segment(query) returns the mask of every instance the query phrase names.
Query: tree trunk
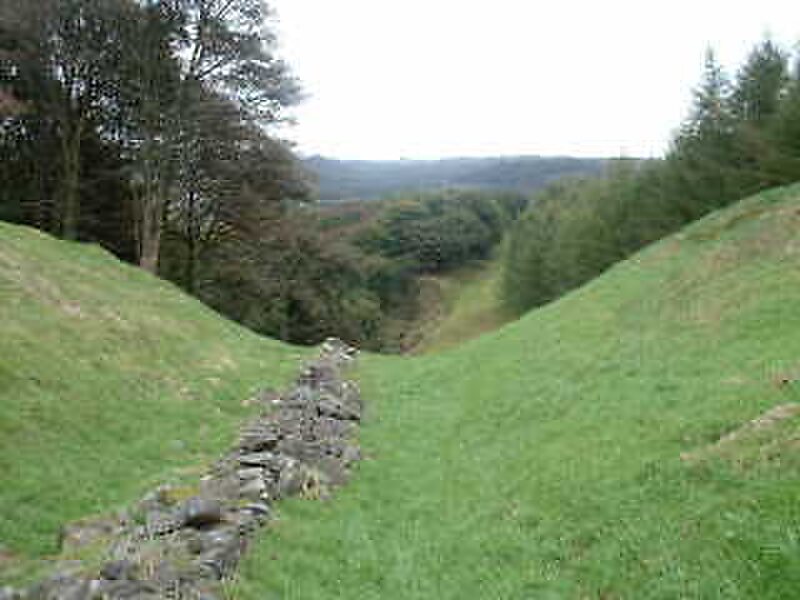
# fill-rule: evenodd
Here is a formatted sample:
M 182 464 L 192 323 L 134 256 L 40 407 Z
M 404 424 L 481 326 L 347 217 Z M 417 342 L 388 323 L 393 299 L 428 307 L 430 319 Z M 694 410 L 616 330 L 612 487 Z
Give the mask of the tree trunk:
M 169 183 L 171 175 L 166 150 L 153 140 L 149 140 L 146 145 L 142 163 L 142 193 L 140 200 L 138 231 L 139 251 L 139 264 L 141 268 L 157 276 L 162 234 L 169 191 L 171 187 Z
M 144 246 L 140 258 L 140 267 L 151 274 L 158 275 L 158 267 L 159 249 L 160 241 L 155 239 L 151 239 L 148 244 Z
M 191 237 L 188 241 L 188 248 L 187 259 L 185 267 L 185 289 L 187 293 L 194 295 L 196 288 L 196 263 L 197 259 L 196 254 L 196 245 L 194 240 Z
M 186 240 L 187 244 L 187 253 L 184 278 L 185 280 L 185 288 L 188 293 L 194 295 L 195 289 L 195 268 L 197 256 L 197 246 L 198 239 L 196 223 L 196 196 L 192 190 L 189 194 L 187 217 L 187 236 Z
M 63 178 L 62 219 L 61 227 L 62 235 L 65 239 L 74 240 L 78 238 L 78 232 L 80 212 L 81 155 L 81 148 L 83 129 L 83 119 L 79 117 L 62 142 Z
M 152 190 L 143 200 L 140 237 L 140 251 L 139 264 L 144 270 L 157 275 L 160 250 L 163 210 L 163 203 L 159 194 Z

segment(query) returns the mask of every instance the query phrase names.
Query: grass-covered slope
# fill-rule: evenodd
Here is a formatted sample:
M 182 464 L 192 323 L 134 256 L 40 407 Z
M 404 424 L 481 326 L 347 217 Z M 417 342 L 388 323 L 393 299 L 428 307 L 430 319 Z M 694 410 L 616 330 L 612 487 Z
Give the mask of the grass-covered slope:
M 140 493 L 164 479 L 180 477 L 183 471 L 202 464 L 228 446 L 248 408 L 242 404 L 257 388 L 282 385 L 296 369 L 301 351 L 258 337 L 225 320 L 170 285 L 116 260 L 98 248 L 58 241 L 29 229 L 0 224 L 0 545 L 20 555 L 37 555 L 54 551 L 59 527 L 65 522 L 128 504 Z
M 298 502 L 283 508 L 283 520 L 258 543 L 233 591 L 237 598 L 299 600 L 342 598 L 376 599 L 660 599 L 693 598 L 786 599 L 800 596 L 800 418 L 740 428 L 772 407 L 800 399 L 800 274 L 800 187 L 772 191 L 714 215 L 619 265 L 593 283 L 503 329 L 448 353 L 411 358 L 364 357 L 359 370 L 371 417 L 363 430 L 364 461 L 354 482 L 327 505 Z

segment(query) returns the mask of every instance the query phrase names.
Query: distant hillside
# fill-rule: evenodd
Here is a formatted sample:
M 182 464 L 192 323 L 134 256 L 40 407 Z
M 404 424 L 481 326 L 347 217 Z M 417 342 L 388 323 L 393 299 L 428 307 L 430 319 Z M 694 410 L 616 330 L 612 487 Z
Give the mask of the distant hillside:
M 336 201 L 360 199 L 371 200 L 395 193 L 443 188 L 492 188 L 527 192 L 539 189 L 555 179 L 565 176 L 601 173 L 609 159 L 524 156 L 519 157 L 463 158 L 423 161 L 417 160 L 375 161 L 336 160 L 317 156 L 305 160 L 307 167 L 318 179 L 319 196 L 324 201 Z

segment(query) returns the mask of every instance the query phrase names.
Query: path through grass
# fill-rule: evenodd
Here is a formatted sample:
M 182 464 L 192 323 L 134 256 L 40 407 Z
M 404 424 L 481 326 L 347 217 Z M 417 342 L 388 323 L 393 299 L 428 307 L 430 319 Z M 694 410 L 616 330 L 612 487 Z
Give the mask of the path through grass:
M 362 433 L 366 459 L 353 482 L 331 503 L 294 502 L 282 508 L 282 520 L 260 539 L 231 592 L 232 598 L 268 600 L 360 599 L 599 599 L 671 600 L 676 598 L 785 600 L 800 595 L 800 421 L 797 416 L 721 452 L 714 450 L 715 441 L 776 405 L 800 401 L 800 382 L 779 383 L 786 373 L 800 372 L 800 187 L 769 192 L 711 217 L 629 259 L 589 285 L 507 327 L 446 353 L 412 357 L 363 357 L 359 372 L 370 415 Z
M 442 306 L 438 319 L 421 327 L 424 331 L 419 344 L 411 351 L 416 354 L 435 352 L 455 347 L 462 343 L 503 326 L 514 318 L 503 306 L 499 295 L 502 260 L 494 259 L 464 268 L 450 274 L 431 278 L 431 283 L 439 286 Z

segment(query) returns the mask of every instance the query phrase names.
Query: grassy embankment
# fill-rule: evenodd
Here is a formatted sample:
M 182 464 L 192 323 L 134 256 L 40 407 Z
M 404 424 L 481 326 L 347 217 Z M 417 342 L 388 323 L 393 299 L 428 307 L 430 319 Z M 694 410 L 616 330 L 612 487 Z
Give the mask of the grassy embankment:
M 27 570 L 25 559 L 50 554 L 56 549 L 57 533 L 63 523 L 126 505 L 160 482 L 196 474 L 233 441 L 237 426 L 252 409 L 242 403 L 261 387 L 281 387 L 295 371 L 306 352 L 263 339 L 225 320 L 169 284 L 120 263 L 101 249 L 58 241 L 30 229 L 0 224 L 0 487 L 0 581 L 13 578 L 13 571 Z
M 621 264 L 587 286 L 509 326 L 446 353 L 416 357 L 364 357 L 358 372 L 371 415 L 362 432 L 366 457 L 353 483 L 327 505 L 298 501 L 284 505 L 281 521 L 259 540 L 231 594 L 240 599 L 312 600 L 318 598 L 401 599 L 672 599 L 676 598 L 785 599 L 800 595 L 800 420 L 796 417 L 747 430 L 719 445 L 718 440 L 776 405 L 800 401 L 800 252 L 800 186 L 766 193 L 711 216 Z

